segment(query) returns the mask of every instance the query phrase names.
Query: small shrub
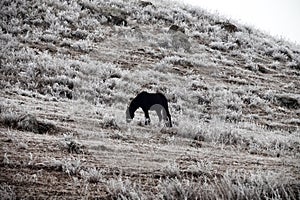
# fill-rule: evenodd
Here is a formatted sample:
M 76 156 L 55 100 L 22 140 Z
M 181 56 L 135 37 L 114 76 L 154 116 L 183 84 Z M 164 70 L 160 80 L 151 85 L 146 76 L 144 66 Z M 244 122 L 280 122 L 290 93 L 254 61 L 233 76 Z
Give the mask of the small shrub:
M 67 143 L 67 148 L 69 153 L 71 153 L 82 154 L 83 152 L 83 150 L 84 146 L 74 141 L 69 142 L 71 143 Z
M 136 183 L 129 180 L 130 179 L 123 180 L 119 177 L 118 179 L 112 179 L 107 182 L 107 187 L 106 189 L 109 194 L 111 200 L 112 199 L 121 199 L 126 200 L 124 199 L 138 200 L 147 199 L 147 197 L 141 189 Z
M 71 176 L 72 175 L 79 175 L 79 174 L 82 169 L 82 164 L 80 159 L 72 158 L 70 158 L 59 160 L 55 158 L 51 158 L 53 159 L 45 161 L 41 164 L 49 169 L 56 171 L 62 172 L 67 174 Z
M 7 155 L 7 153 L 5 153 L 4 156 L 2 163 L 5 165 L 10 163 L 10 161 Z
M 0 199 L 5 200 L 13 200 L 17 199 L 17 195 L 16 195 L 14 187 L 6 184 L 7 183 L 1 183 L 0 186 Z
M 104 117 L 103 122 L 101 124 L 102 128 L 107 129 L 121 130 L 120 129 L 120 128 L 117 123 L 115 119 L 113 118 Z
M 293 199 L 297 199 L 299 194 L 300 189 L 298 185 L 291 182 L 277 174 L 268 174 L 261 172 L 254 174 L 246 174 L 242 172 L 233 172 L 227 171 L 223 177 L 215 178 L 203 179 L 203 183 L 196 180 L 185 179 L 181 180 L 176 178 L 170 178 L 160 181 L 159 186 L 160 191 L 159 195 L 160 199 L 168 200 L 169 199 L 201 199 L 205 200 L 218 199 Z
M 216 141 L 219 143 L 226 145 L 236 145 L 240 144 L 239 140 L 241 139 L 241 136 L 231 130 L 227 131 L 225 131 L 218 134 L 219 135 L 215 138 L 215 142 Z
M 0 119 L 0 123 L 1 123 L 5 126 L 23 131 L 28 131 L 40 134 L 43 134 L 56 131 L 57 129 L 53 124 L 49 123 L 42 122 L 38 120 L 37 120 L 35 116 L 29 114 L 23 115 L 18 115 L 15 113 L 5 113 L 7 114 L 3 114 Z
M 163 173 L 168 177 L 180 177 L 180 169 L 176 162 L 172 162 L 174 163 L 168 163 L 163 170 Z
M 201 199 L 200 196 L 200 190 L 199 192 L 200 187 L 196 184 L 189 180 L 179 180 L 175 178 L 176 179 L 167 179 L 161 182 L 159 187 L 160 189 L 160 199 L 168 200 L 177 199 Z
M 299 100 L 295 97 L 290 96 L 286 95 L 279 95 L 277 96 L 276 97 L 277 101 L 279 104 L 280 105 L 289 109 L 299 109 L 300 107 L 300 100 Z
M 62 161 L 61 165 L 62 171 L 68 174 L 69 175 L 78 175 L 81 169 L 82 168 L 80 159 L 76 160 L 77 159 L 72 160 L 68 159 L 70 160 L 66 160 Z
M 181 49 L 182 49 L 186 51 L 190 51 L 191 45 L 191 44 L 188 39 L 188 35 L 187 37 L 184 33 L 180 32 L 177 32 L 172 34 L 172 41 L 171 43 L 174 49 L 175 48 L 176 50 Z
M 193 138 L 193 139 L 197 137 L 199 131 L 199 127 L 194 124 L 198 124 L 195 122 L 187 121 L 183 119 L 182 119 L 178 126 L 177 135 L 181 137 L 188 138 Z
M 101 170 L 99 170 L 94 167 L 95 168 L 90 168 L 85 170 L 81 170 L 80 173 L 81 177 L 90 183 L 97 183 L 101 182 L 101 181 L 103 177 L 102 173 L 104 172 Z

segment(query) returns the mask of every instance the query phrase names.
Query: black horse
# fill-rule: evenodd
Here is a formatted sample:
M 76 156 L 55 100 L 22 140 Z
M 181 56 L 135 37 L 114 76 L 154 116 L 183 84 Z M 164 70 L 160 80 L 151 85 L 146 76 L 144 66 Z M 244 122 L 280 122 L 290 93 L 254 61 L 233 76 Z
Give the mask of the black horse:
M 167 99 L 166 98 L 163 94 L 159 93 L 149 93 L 144 91 L 140 93 L 139 93 L 131 102 L 129 106 L 126 111 L 126 116 L 127 122 L 130 122 L 134 117 L 134 113 L 138 108 L 142 108 L 143 111 L 145 115 L 145 125 L 149 125 L 150 123 L 149 110 L 155 110 L 159 118 L 160 123 L 163 117 L 165 119 L 164 120 L 168 122 L 167 125 L 168 127 L 172 127 L 171 116 L 169 112 Z

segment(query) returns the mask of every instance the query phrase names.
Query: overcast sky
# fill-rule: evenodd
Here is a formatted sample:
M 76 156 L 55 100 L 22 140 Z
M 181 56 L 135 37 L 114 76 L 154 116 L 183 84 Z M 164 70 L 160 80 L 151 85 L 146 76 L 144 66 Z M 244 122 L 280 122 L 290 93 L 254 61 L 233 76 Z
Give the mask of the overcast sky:
M 243 24 L 250 25 L 255 27 L 277 37 L 282 37 L 287 40 L 300 44 L 300 0 L 181 0 L 179 1 L 188 4 L 196 5 L 202 8 L 204 8 L 210 12 L 217 12 L 221 15 L 231 18 Z

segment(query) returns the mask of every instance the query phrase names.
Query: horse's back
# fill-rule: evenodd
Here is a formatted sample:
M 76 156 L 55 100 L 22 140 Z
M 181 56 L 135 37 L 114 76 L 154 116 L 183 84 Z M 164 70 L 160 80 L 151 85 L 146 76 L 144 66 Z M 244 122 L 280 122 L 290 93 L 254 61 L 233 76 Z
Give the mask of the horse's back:
M 155 94 L 160 97 L 162 100 L 167 101 L 167 99 L 164 94 L 158 92 L 158 93 Z
M 163 104 L 168 104 L 168 101 L 165 95 L 159 92 L 155 93 L 155 94 L 157 98 L 158 100 L 159 98 L 160 103 Z
M 138 97 L 138 100 L 139 98 L 141 102 L 149 104 L 149 106 L 156 104 L 160 104 L 163 105 L 167 103 L 167 99 L 166 99 L 165 95 L 162 95 L 164 94 L 158 92 L 156 93 L 149 93 L 144 91 L 140 93 L 139 93 L 137 97 Z

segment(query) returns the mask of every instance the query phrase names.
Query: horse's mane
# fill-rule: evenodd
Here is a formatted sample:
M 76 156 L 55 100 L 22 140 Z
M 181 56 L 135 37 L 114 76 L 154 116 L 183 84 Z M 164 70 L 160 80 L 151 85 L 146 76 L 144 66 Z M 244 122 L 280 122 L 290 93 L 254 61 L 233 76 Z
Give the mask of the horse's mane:
M 133 99 L 130 103 L 129 106 L 129 110 L 132 112 L 134 112 L 138 109 L 139 105 L 139 97 L 138 99 L 139 95 Z

